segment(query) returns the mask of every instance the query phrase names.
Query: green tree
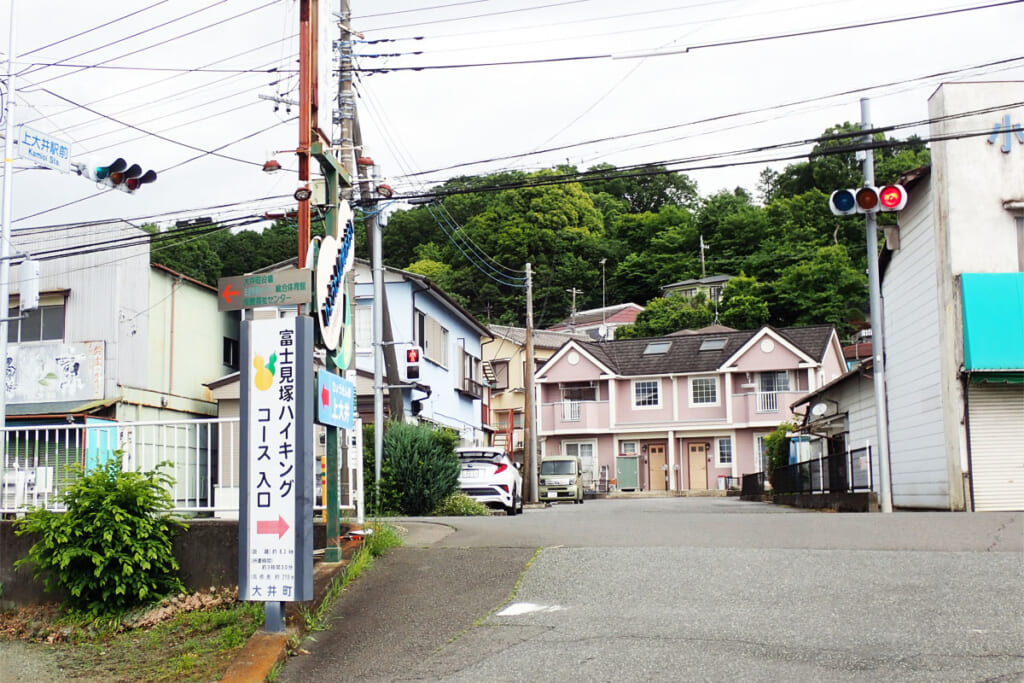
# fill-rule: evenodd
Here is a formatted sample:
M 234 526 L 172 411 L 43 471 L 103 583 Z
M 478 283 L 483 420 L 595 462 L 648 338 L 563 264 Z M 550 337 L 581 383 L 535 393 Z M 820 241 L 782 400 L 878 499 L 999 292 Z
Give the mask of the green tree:
M 698 329 L 713 323 L 714 313 L 703 294 L 690 298 L 675 293 L 666 297 L 658 297 L 647 302 L 645 309 L 638 315 L 634 324 L 616 328 L 616 338 L 641 338 L 661 336 L 685 329 Z
M 784 269 L 779 278 L 774 284 L 775 318 L 785 325 L 805 325 L 826 323 L 834 325 L 842 337 L 852 330 L 851 322 L 863 319 L 863 311 L 868 298 L 867 279 L 863 271 L 855 267 L 846 250 L 841 244 L 819 248 L 813 258 L 792 265 Z
M 588 173 L 605 172 L 608 176 L 584 181 L 584 186 L 589 193 L 596 194 L 605 193 L 615 198 L 627 202 L 631 213 L 657 212 L 667 206 L 695 208 L 699 199 L 696 183 L 685 174 L 667 171 L 664 166 L 653 165 L 622 171 L 609 164 L 599 164 L 588 169 Z
M 755 278 L 741 274 L 727 281 L 723 289 L 720 313 L 720 320 L 722 324 L 736 329 L 758 329 L 769 321 L 770 315 L 768 304 L 762 295 L 762 288 Z

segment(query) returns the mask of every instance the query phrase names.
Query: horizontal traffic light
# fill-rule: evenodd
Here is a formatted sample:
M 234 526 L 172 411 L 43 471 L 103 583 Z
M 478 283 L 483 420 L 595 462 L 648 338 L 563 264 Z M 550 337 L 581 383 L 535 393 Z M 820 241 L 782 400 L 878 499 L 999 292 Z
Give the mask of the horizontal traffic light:
M 129 193 L 133 193 L 143 185 L 155 182 L 158 174 L 152 170 L 145 171 L 137 164 L 128 165 L 124 158 L 118 158 L 107 166 L 92 167 L 94 168 L 85 167 L 84 174 L 102 185 Z
M 880 187 L 868 186 L 856 189 L 843 189 L 834 191 L 829 198 L 829 207 L 834 215 L 844 215 L 899 211 L 906 207 L 908 196 L 907 191 L 901 185 L 893 184 Z

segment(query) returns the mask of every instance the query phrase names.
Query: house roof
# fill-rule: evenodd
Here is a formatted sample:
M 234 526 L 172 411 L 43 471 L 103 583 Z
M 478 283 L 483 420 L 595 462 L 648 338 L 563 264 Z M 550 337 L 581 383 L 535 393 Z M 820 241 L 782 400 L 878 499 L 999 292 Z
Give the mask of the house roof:
M 746 331 L 699 333 L 653 338 L 618 340 L 602 342 L 573 342 L 601 363 L 622 376 L 645 376 L 683 373 L 710 372 L 718 369 L 740 349 L 764 330 L 772 331 L 812 358 L 817 360 L 823 357 L 834 331 L 832 326 L 820 326 L 780 328 L 765 327 L 760 330 Z M 645 351 L 651 342 L 670 342 L 669 348 L 663 353 L 645 355 Z M 725 341 L 720 349 L 700 351 L 701 343 L 709 339 L 721 339 Z
M 671 333 L 667 336 L 689 335 L 698 334 L 714 333 L 718 334 L 726 332 L 735 332 L 739 330 L 719 324 L 714 324 L 695 330 L 686 329 Z
M 633 321 L 637 315 L 645 309 L 641 306 L 632 302 L 595 309 L 590 309 L 576 312 L 575 316 L 563 320 L 548 329 L 555 330 L 571 327 L 575 324 L 576 327 L 601 323 L 618 314 L 632 310 L 636 312 L 632 317 Z M 621 323 L 626 321 L 617 320 Z
M 535 329 L 533 333 L 533 342 L 535 347 L 554 349 L 561 347 L 567 340 L 574 339 L 586 340 L 590 338 L 586 335 Z M 526 329 L 517 327 L 494 325 L 489 325 L 488 329 L 493 337 L 507 340 L 521 346 L 525 346 L 526 340 Z
M 660 288 L 664 290 L 668 289 L 700 285 L 708 285 L 724 283 L 731 279 L 733 276 L 726 274 L 715 274 L 717 275 L 708 276 L 701 278 L 690 279 L 665 285 Z
M 790 405 L 790 409 L 795 411 L 796 408 L 802 405 L 809 404 L 817 399 L 832 388 L 844 383 L 856 375 L 865 375 L 868 373 L 873 373 L 873 359 L 869 357 L 857 363 L 845 373 L 815 390 L 804 395 Z

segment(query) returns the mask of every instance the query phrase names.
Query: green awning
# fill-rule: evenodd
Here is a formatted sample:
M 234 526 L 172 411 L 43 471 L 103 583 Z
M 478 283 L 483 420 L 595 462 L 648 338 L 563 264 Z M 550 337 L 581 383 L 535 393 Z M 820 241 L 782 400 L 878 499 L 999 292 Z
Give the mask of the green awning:
M 965 273 L 961 275 L 963 314 L 964 369 L 968 372 L 1004 371 L 1024 370 L 1024 273 Z

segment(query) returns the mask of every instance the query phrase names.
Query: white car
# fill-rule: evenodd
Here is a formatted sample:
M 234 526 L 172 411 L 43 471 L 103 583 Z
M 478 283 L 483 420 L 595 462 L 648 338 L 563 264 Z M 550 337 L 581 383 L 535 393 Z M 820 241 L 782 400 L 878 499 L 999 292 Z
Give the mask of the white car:
M 501 506 L 512 516 L 522 512 L 523 506 L 523 479 L 518 465 L 499 447 L 461 447 L 456 449 L 461 465 L 460 488 L 463 493 L 481 503 L 493 507 Z

